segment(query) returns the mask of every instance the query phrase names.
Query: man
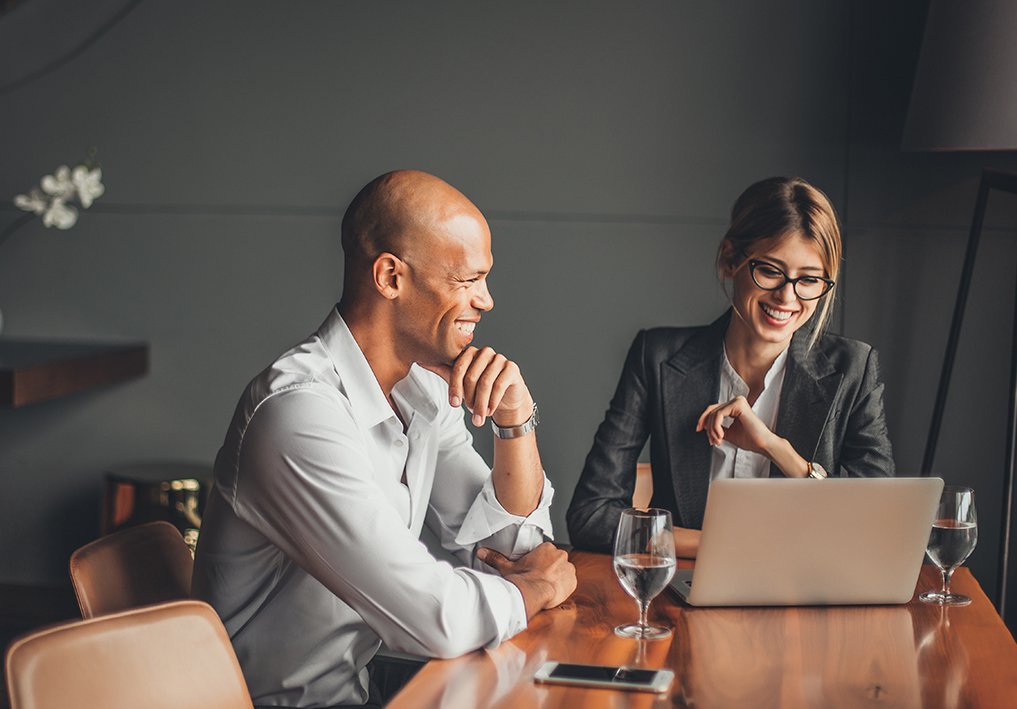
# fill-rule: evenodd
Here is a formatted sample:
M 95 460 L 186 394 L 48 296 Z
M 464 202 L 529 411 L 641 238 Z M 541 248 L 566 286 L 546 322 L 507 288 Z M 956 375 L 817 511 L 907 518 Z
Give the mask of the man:
M 362 704 L 369 699 L 367 664 L 383 641 L 393 650 L 445 658 L 496 644 L 523 629 L 533 614 L 561 603 L 575 589 L 575 571 L 562 552 L 543 540 L 550 535 L 551 486 L 543 474 L 534 433 L 538 411 L 516 364 L 490 349 L 470 347 L 476 325 L 493 304 L 486 280 L 493 263 L 488 225 L 479 210 L 460 192 L 432 175 L 402 170 L 374 179 L 354 198 L 343 219 L 344 280 L 342 298 L 315 335 L 283 355 L 247 385 L 215 463 L 215 486 L 205 514 L 194 570 L 193 594 L 213 604 L 228 628 L 256 706 L 325 707 Z M 479 427 L 490 418 L 495 437 L 493 470 L 474 451 L 461 405 Z M 424 523 L 465 566 L 456 568 L 435 559 L 418 539 Z

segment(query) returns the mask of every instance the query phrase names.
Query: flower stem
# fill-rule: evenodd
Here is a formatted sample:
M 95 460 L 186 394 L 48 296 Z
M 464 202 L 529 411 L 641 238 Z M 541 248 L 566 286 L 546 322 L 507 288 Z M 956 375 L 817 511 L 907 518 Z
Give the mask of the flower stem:
M 28 213 L 22 215 L 0 233 L 0 246 L 16 231 L 35 217 L 34 213 Z

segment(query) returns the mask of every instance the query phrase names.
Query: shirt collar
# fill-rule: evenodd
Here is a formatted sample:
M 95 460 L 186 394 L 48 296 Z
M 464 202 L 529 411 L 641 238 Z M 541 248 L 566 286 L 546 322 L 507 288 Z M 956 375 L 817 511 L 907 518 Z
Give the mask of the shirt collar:
M 776 358 L 764 376 L 763 391 L 768 389 L 775 378 L 781 375 L 785 369 L 788 356 L 789 348 L 785 348 Z M 747 385 L 731 364 L 728 358 L 726 350 L 726 345 L 723 345 L 723 351 L 722 372 L 733 382 L 740 384 L 747 392 L 748 388 Z
M 397 396 L 398 403 L 402 406 L 404 402 L 409 406 L 413 414 L 422 416 L 429 423 L 434 421 L 437 416 L 439 408 L 432 392 L 425 384 L 429 379 L 438 378 L 438 376 L 414 363 L 411 367 L 407 377 L 397 383 L 393 389 L 393 394 Z M 445 388 L 446 396 L 447 398 L 447 388 Z
M 364 354 L 336 307 L 331 312 L 317 332 L 331 359 L 342 386 L 350 402 L 353 418 L 362 428 L 367 429 L 396 416 Z M 402 413 L 408 418 L 417 412 L 428 421 L 433 421 L 439 411 L 433 396 L 428 394 L 428 389 L 421 380 L 428 376 L 434 376 L 414 363 L 406 377 L 395 385 L 393 392 L 412 409 Z
M 772 381 L 784 371 L 786 365 L 789 349 L 785 348 L 778 356 L 773 363 L 764 377 L 764 389 L 769 388 Z

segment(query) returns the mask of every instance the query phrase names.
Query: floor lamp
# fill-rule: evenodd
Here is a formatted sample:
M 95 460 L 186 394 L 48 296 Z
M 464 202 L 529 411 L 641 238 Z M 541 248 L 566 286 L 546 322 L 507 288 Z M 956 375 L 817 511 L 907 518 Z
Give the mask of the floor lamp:
M 1017 65 L 1017 48 L 1011 28 L 1017 27 L 1017 4 L 977 0 L 967 3 L 933 0 L 929 10 L 902 143 L 904 150 L 948 152 L 1017 151 L 1017 85 L 1013 78 L 1013 67 Z M 994 191 L 1017 194 L 1017 174 L 985 169 L 982 175 L 922 465 L 924 476 L 931 472 L 989 195 Z M 1005 463 L 1001 488 L 1002 508 L 998 563 L 997 608 L 1006 621 L 1009 567 L 1017 438 L 1017 306 L 1015 302 Z M 1017 609 L 1009 609 L 1017 617 Z

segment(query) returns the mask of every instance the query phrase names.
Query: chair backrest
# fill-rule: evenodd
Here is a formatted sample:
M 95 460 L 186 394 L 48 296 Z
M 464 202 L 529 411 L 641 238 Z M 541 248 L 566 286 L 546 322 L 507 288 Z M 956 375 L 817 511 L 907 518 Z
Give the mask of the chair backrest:
M 252 703 L 238 661 L 223 625 L 213 609 L 201 601 L 179 601 L 120 612 L 87 620 L 72 621 L 36 631 L 15 640 L 6 651 L 5 670 L 11 709 L 65 709 L 69 707 L 101 707 L 105 709 L 252 709 Z
M 70 575 L 83 619 L 149 604 L 189 598 L 193 564 L 192 556 L 179 531 L 172 525 L 162 520 L 124 529 L 102 537 L 74 551 L 70 559 Z

